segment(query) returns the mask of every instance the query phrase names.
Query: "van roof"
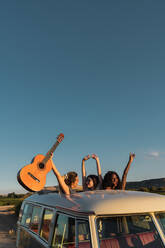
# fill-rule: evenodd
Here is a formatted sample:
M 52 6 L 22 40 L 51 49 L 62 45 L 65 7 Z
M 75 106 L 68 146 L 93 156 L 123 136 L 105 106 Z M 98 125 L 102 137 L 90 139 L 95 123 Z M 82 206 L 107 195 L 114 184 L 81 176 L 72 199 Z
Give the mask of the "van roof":
M 50 207 L 54 207 L 68 211 L 86 214 L 106 215 L 117 214 L 143 213 L 150 212 L 165 211 L 165 196 L 157 194 L 143 192 L 131 191 L 113 190 L 109 191 L 101 190 L 95 191 L 89 191 L 77 193 L 67 196 L 63 194 L 55 193 L 48 191 L 45 192 L 43 191 L 36 193 L 29 197 L 24 200 L 29 201 L 49 206 Z

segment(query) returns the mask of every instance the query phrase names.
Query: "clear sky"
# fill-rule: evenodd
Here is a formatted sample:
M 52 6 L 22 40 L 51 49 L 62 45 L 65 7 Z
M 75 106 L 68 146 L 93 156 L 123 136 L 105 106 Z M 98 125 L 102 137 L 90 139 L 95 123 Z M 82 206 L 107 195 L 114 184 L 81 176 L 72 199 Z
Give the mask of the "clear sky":
M 164 112 L 165 102 L 165 30 L 165 0 L 156 1 L 150 0 L 140 1 L 124 0 L 93 0 L 89 1 L 85 0 L 30 0 L 26 1 L 18 0 L 6 1 L 1 2 L 0 15 L 0 114 L 1 125 L 0 146 L 1 150 L 0 163 L 1 169 L 0 178 L 0 194 L 6 192 L 20 192 L 23 188 L 17 183 L 16 176 L 20 168 L 30 163 L 32 158 L 39 153 L 45 154 L 54 143 L 58 134 L 63 131 L 65 138 L 55 152 L 53 160 L 62 175 L 71 169 L 81 173 L 81 160 L 86 154 L 96 153 L 100 158 L 103 174 L 108 170 L 116 170 L 121 177 L 124 168 L 127 163 L 130 152 L 136 152 L 136 157 L 128 174 L 128 181 L 165 177 L 165 116 Z M 51 171 L 47 177 L 47 185 L 54 185 L 58 182 Z M 95 172 L 95 162 L 90 160 L 86 163 L 89 172 Z

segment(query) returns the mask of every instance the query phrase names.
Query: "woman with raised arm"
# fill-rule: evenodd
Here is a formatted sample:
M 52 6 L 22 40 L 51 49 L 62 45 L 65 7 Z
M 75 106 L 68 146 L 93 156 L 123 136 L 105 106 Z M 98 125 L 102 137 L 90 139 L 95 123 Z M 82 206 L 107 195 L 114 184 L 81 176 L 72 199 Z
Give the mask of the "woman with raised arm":
M 100 189 L 101 189 L 102 185 L 102 181 L 101 170 L 100 162 L 98 156 L 94 154 L 90 155 L 92 156 L 89 155 L 85 156 L 82 160 L 82 179 L 83 191 L 93 190 Z M 91 158 L 95 159 L 97 168 L 97 174 L 99 175 L 92 175 L 94 174 L 88 175 L 86 178 L 85 161 L 86 161 Z
M 54 173 L 58 181 L 59 185 L 59 186 L 61 190 L 64 194 L 69 195 L 72 193 L 76 192 L 76 190 L 79 180 L 78 175 L 77 173 L 73 171 L 69 172 L 64 176 L 66 177 L 61 176 L 61 175 L 57 169 L 52 159 L 52 158 L 51 156 L 52 168 Z M 52 155 L 53 157 L 53 154 Z
M 114 189 L 112 190 L 120 189 L 125 190 L 126 184 L 127 175 L 130 168 L 130 166 L 133 161 L 135 157 L 135 154 L 131 153 L 130 152 L 129 160 L 124 170 L 122 177 L 122 181 L 120 181 L 120 177 L 118 175 L 115 171 L 108 171 L 105 175 L 103 181 L 103 188 L 107 190 L 111 190 Z

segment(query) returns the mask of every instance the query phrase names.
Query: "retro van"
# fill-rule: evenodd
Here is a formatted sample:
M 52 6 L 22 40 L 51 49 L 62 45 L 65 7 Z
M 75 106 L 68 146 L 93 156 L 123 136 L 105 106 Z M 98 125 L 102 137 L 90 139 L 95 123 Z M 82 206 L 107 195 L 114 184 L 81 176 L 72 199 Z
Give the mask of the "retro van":
M 165 247 L 165 196 L 149 193 L 117 190 L 107 191 L 103 190 L 75 193 L 69 196 L 64 195 L 50 191 L 43 190 L 25 199 L 21 208 L 18 221 L 16 247 L 19 248 L 76 248 L 136 248 L 160 248 Z

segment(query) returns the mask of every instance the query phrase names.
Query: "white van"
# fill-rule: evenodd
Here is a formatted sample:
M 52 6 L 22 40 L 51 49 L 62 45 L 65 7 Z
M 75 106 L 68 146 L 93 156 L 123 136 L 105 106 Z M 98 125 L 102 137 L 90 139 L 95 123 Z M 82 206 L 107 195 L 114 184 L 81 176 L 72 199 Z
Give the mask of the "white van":
M 38 248 L 42 247 L 61 248 L 134 248 L 160 248 L 165 247 L 165 196 L 150 193 L 116 190 L 106 191 L 104 190 L 75 193 L 70 196 L 61 195 L 58 193 L 43 191 L 36 193 L 24 200 L 21 208 L 18 223 L 16 248 Z

